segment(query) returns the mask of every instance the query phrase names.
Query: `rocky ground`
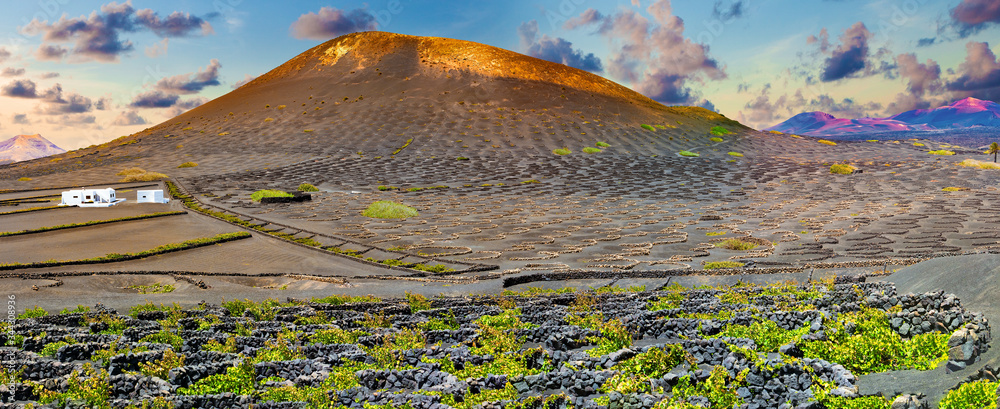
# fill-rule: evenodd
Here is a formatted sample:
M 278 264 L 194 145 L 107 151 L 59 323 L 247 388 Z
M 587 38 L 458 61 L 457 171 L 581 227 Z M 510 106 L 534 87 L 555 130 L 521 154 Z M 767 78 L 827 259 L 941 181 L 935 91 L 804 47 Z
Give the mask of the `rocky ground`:
M 409 293 L 404 299 L 335 296 L 322 299 L 255 302 L 234 300 L 219 305 L 203 304 L 191 309 L 150 303 L 119 312 L 101 305 L 49 315 L 39 310 L 29 310 L 4 330 L 2 399 L 5 407 L 23 407 L 30 402 L 43 407 L 270 408 L 384 407 L 443 408 L 505 407 L 664 408 L 669 407 L 810 408 L 833 407 L 926 407 L 924 395 L 859 396 L 859 374 L 947 367 L 947 371 L 961 371 L 989 347 L 990 325 L 982 314 L 965 310 L 957 297 L 943 293 L 897 294 L 894 284 L 847 278 L 803 285 L 785 284 L 685 288 L 674 284 L 657 289 L 608 287 L 587 291 L 533 289 L 499 295 L 427 298 Z M 972 378 L 994 379 L 982 370 Z

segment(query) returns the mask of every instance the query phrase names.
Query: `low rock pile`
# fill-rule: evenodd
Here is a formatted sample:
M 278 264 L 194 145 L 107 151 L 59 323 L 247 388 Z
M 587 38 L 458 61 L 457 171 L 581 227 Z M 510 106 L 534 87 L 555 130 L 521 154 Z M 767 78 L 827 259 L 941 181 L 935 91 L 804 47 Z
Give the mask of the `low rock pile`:
M 991 327 L 981 314 L 965 311 L 956 297 L 944 293 L 898 294 L 890 283 L 829 282 L 802 287 L 792 284 L 689 289 L 673 286 L 656 290 L 608 288 L 572 293 L 539 290 L 493 296 L 431 299 L 408 294 L 406 299 L 380 300 L 371 297 L 253 302 L 237 301 L 186 309 L 176 306 L 139 305 L 126 314 L 100 307 L 54 315 L 32 310 L 1 332 L 4 385 L 0 386 L 0 407 L 33 407 L 182 408 L 371 408 L 375 407 L 446 408 L 591 408 L 716 407 L 805 409 L 850 404 L 860 407 L 926 407 L 922 395 L 859 396 L 856 375 L 889 370 L 935 368 L 945 360 L 949 370 L 962 370 L 988 348 Z

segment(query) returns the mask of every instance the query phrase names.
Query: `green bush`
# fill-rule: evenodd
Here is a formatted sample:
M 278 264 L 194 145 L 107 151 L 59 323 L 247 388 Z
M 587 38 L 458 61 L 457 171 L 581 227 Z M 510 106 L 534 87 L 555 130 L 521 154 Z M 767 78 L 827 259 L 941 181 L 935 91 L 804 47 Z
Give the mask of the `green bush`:
M 411 207 L 398 203 L 390 201 L 376 201 L 363 211 L 362 215 L 366 217 L 385 219 L 397 219 L 402 218 L 417 217 L 419 214 L 417 210 Z
M 47 311 L 36 305 L 35 308 L 27 309 L 16 317 L 18 319 L 32 318 L 36 318 L 45 316 L 49 315 Z
M 428 299 L 424 296 L 420 294 L 414 293 L 406 292 L 405 295 L 408 302 L 411 313 L 415 313 L 420 311 L 427 310 L 431 309 L 431 304 Z
M 604 148 L 610 147 L 611 145 L 605 142 L 599 141 L 596 144 L 597 147 Z
M 571 151 L 565 148 L 560 148 L 562 149 L 557 149 L 553 150 L 553 153 L 557 155 L 562 155 L 560 156 L 568 155 L 572 153 Z
M 847 164 L 835 164 L 830 167 L 830 174 L 852 174 L 856 169 L 855 167 Z
M 700 154 L 688 151 L 684 150 L 686 151 L 682 151 L 678 152 L 679 155 L 687 157 L 698 157 L 701 155 Z
M 740 262 L 730 261 L 719 261 L 715 262 L 708 262 L 704 263 L 703 268 L 705 270 L 721 269 L 732 268 L 737 268 L 742 267 L 746 264 Z
M 320 190 L 315 186 L 311 184 L 307 183 L 303 183 L 298 186 L 297 190 L 303 192 L 315 192 Z
M 585 147 L 582 151 L 589 154 L 600 153 L 603 151 L 601 149 L 590 147 Z
M 941 149 L 943 150 L 933 150 L 928 152 L 929 154 L 936 155 L 941 155 L 946 156 L 955 155 L 955 152 L 947 150 Z
M 732 132 L 726 128 L 721 126 L 715 126 L 710 129 L 710 133 L 713 135 L 718 136 L 723 136 L 729 134 L 733 133 Z
M 728 152 L 728 155 L 736 157 L 743 157 L 745 156 L 741 153 L 735 152 Z
M 713 142 L 720 143 L 724 141 L 724 139 L 717 137 L 712 137 L 708 139 Z
M 623 393 L 638 393 L 651 391 L 651 384 L 645 379 L 661 378 L 671 370 L 685 360 L 687 353 L 680 344 L 670 344 L 663 349 L 655 347 L 617 364 L 611 369 L 619 372 L 604 383 L 601 388 L 601 392 L 617 391 Z
M 742 251 L 746 251 L 751 250 L 759 246 L 753 243 L 748 242 L 738 239 L 734 238 L 732 239 L 728 239 L 722 242 L 714 244 L 714 246 L 719 248 L 723 248 L 731 250 Z
M 197 163 L 193 162 L 184 162 L 177 167 L 180 168 L 184 168 L 197 167 L 198 165 Z
M 646 124 L 641 124 L 640 126 L 644 129 L 651 131 L 655 131 L 655 129 L 653 126 Z
M 992 409 L 997 407 L 997 390 L 1000 383 L 983 380 L 962 384 L 958 389 L 952 390 L 939 402 L 939 409 L 958 409 L 987 408 Z
M 282 191 L 266 189 L 255 192 L 251 195 L 252 201 L 256 202 L 260 202 L 262 198 L 269 197 L 292 197 L 295 195 Z
M 588 355 L 595 357 L 606 355 L 628 347 L 632 345 L 632 336 L 625 327 L 621 321 L 615 319 L 604 323 L 600 328 L 601 336 L 596 338 L 589 336 L 588 340 L 597 344 L 595 348 L 587 350 Z
M 766 319 L 759 319 L 748 326 L 728 324 L 716 337 L 746 338 L 754 340 L 757 346 L 757 351 L 762 352 L 773 352 L 777 351 L 779 347 L 797 339 L 808 332 L 809 327 L 807 326 L 794 330 L 787 330 L 780 327 L 776 322 Z

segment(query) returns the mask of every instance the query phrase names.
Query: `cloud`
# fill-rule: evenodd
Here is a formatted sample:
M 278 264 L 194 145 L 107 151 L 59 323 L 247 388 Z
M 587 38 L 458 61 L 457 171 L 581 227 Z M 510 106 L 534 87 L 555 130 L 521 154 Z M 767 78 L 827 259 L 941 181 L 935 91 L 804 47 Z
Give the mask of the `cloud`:
M 818 37 L 815 35 L 810 35 L 807 39 L 807 44 L 812 44 L 819 43 L 819 48 L 820 52 L 824 53 L 828 52 L 831 45 L 829 41 L 829 34 L 827 28 L 822 28 Z
M 59 129 L 71 126 L 75 126 L 92 125 L 96 123 L 96 117 L 92 115 L 62 115 L 57 117 L 52 117 L 46 118 L 45 122 L 51 125 L 57 125 Z
M 92 111 L 93 107 L 93 103 L 91 99 L 73 92 L 68 92 L 64 94 L 61 84 L 56 84 L 38 96 L 44 102 L 36 108 L 36 112 L 43 115 L 57 115 L 86 113 Z
M 1000 23 L 1000 1 L 994 0 L 964 0 L 951 10 L 950 14 L 952 18 L 952 22 L 961 38 L 965 38 L 980 31 L 989 25 Z
M 568 20 L 564 23 L 563 29 L 572 30 L 582 26 L 584 26 L 599 22 L 605 18 L 605 16 L 594 8 L 589 8 L 579 15 Z M 535 26 L 537 31 L 537 23 Z
M 943 90 L 943 84 L 941 80 L 941 69 L 938 63 L 929 59 L 924 63 L 920 63 L 914 53 L 900 54 L 896 57 L 896 65 L 900 77 L 907 81 L 907 87 L 906 92 L 898 93 L 895 99 L 887 108 L 887 112 L 892 115 L 915 109 L 925 109 L 940 106 L 941 102 L 932 101 L 925 97 L 941 94 Z
M 195 73 L 190 73 L 178 75 L 161 79 L 155 85 L 156 90 L 177 94 L 191 94 L 199 92 L 206 87 L 220 85 L 218 78 L 221 65 L 217 59 L 212 59 L 207 67 L 199 70 Z
M 937 37 L 933 37 L 929 38 L 920 38 L 917 43 L 918 48 L 919 47 L 926 47 L 934 44 L 938 41 Z
M 245 74 L 245 76 L 242 80 L 238 81 L 232 85 L 232 89 L 236 89 L 239 88 L 255 79 L 256 77 L 249 74 Z
M 0 88 L 0 95 L 19 98 L 38 98 L 36 87 L 36 85 L 33 81 L 25 79 L 26 80 L 16 80 Z
M 6 67 L 0 74 L 5 77 L 11 77 L 20 76 L 24 74 L 26 70 L 24 68 L 20 68 Z
M 145 51 L 146 56 L 153 58 L 159 57 L 167 54 L 169 46 L 169 38 L 163 38 L 160 42 L 146 48 Z
M 311 12 L 301 15 L 290 27 L 290 34 L 297 39 L 326 40 L 346 34 L 362 31 L 371 31 L 377 28 L 376 18 L 365 9 L 357 9 L 347 12 L 331 7 L 322 7 L 318 13 Z
M 179 96 L 175 94 L 170 94 L 157 90 L 152 90 L 136 95 L 128 106 L 135 108 L 167 108 L 176 104 L 179 99 Z
M 12 56 L 12 53 L 9 51 L 4 47 L 0 47 L 0 63 L 4 62 Z
M 541 38 L 537 37 L 538 26 L 536 19 L 521 25 L 518 30 L 522 45 L 526 48 L 525 54 L 537 58 L 566 65 L 571 67 L 593 72 L 602 72 L 603 68 L 600 58 L 591 53 L 584 55 L 582 51 L 573 49 L 572 43 L 561 38 L 554 38 L 543 34 Z
M 41 59 L 59 60 L 67 56 L 73 57 L 74 62 L 96 61 L 101 62 L 118 62 L 120 56 L 133 50 L 134 46 L 131 41 L 121 38 L 122 34 L 149 31 L 163 38 L 213 34 L 213 30 L 208 22 L 201 18 L 178 12 L 174 12 L 164 19 L 160 18 L 157 13 L 149 9 L 135 10 L 129 0 L 121 4 L 113 2 L 101 6 L 99 11 L 94 11 L 88 16 L 68 18 L 64 15 L 58 21 L 52 22 L 35 19 L 19 29 L 21 33 L 30 36 L 41 36 L 43 43 L 35 54 Z M 54 45 L 72 43 L 72 49 Z
M 138 114 L 134 109 L 129 111 L 123 111 L 112 121 L 112 125 L 119 126 L 127 126 L 144 125 L 148 123 L 145 119 Z
M 31 124 L 31 121 L 27 118 L 27 114 L 13 114 L 12 117 L 12 122 L 15 124 Z
M 986 42 L 973 42 L 966 43 L 966 60 L 959 66 L 957 78 L 947 84 L 947 89 L 954 92 L 956 97 L 975 97 L 981 99 L 1000 100 L 1000 63 Z
M 633 89 L 659 102 L 670 104 L 689 104 L 697 102 L 699 93 L 689 86 L 689 81 L 702 82 L 706 79 L 717 80 L 726 78 L 725 70 L 715 59 L 708 56 L 707 46 L 696 43 L 684 36 L 684 21 L 672 13 L 672 6 L 669 0 L 657 0 L 645 10 L 653 17 L 652 21 L 632 9 L 621 9 L 613 15 L 604 16 L 589 10 L 571 20 L 574 27 L 595 26 L 597 30 L 610 44 L 613 51 L 610 57 L 604 60 L 605 69 L 610 76 L 631 84 Z
M 182 100 L 177 102 L 174 106 L 167 110 L 166 115 L 169 117 L 175 117 L 189 110 L 208 102 L 207 98 L 197 97 L 186 100 Z
M 152 9 L 144 9 L 136 11 L 135 15 L 136 23 L 148 29 L 161 38 L 176 37 L 184 37 L 199 34 L 203 36 L 214 34 L 214 30 L 210 23 L 199 17 L 175 11 L 162 20 Z
M 100 110 L 108 110 L 112 108 L 112 102 L 110 98 L 104 97 L 100 97 L 94 104 L 95 109 Z
M 731 22 L 736 19 L 740 18 L 745 15 L 747 6 L 746 0 L 740 0 L 732 2 L 728 6 L 724 6 L 723 0 L 719 0 L 714 3 L 712 17 L 725 22 Z
M 61 74 L 57 72 L 47 72 L 40 75 L 40 78 L 44 79 L 48 79 L 55 78 L 59 77 Z
M 49 61 L 60 61 L 69 53 L 68 49 L 59 46 L 51 45 L 41 45 L 34 54 L 38 60 Z
M 770 94 L 771 86 L 767 83 L 755 98 L 747 102 L 744 107 L 737 115 L 739 121 L 757 129 L 763 129 L 777 124 L 795 115 L 803 112 L 822 111 L 840 118 L 857 118 L 877 116 L 883 111 L 883 105 L 875 102 L 862 103 L 849 98 L 844 98 L 839 101 L 827 94 L 820 94 L 808 99 L 804 96 L 804 89 L 798 89 L 791 95 L 784 94 L 775 98 Z
M 837 48 L 833 50 L 832 56 L 826 60 L 821 78 L 825 82 L 840 80 L 865 69 L 867 60 L 869 56 L 869 49 L 868 42 L 872 35 L 862 22 L 858 22 L 845 30 L 840 39 L 840 43 Z

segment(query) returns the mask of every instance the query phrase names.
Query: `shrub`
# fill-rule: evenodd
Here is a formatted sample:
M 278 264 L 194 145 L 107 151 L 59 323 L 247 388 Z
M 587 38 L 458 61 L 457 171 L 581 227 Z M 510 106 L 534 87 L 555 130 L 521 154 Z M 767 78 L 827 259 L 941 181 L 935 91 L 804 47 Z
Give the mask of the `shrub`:
M 32 181 L 32 178 L 28 177 L 22 177 L 16 180 L 23 182 Z
M 286 105 L 281 105 L 277 106 L 278 111 L 279 110 L 282 110 L 286 108 Z
M 705 270 L 721 269 L 732 268 L 737 268 L 742 267 L 746 264 L 740 262 L 730 261 L 719 261 L 715 262 L 708 262 L 704 263 L 703 268 Z
M 688 151 L 684 150 L 686 151 L 680 151 L 678 154 L 682 156 L 689 157 L 698 157 L 701 155 L 700 154 Z
M 957 164 L 960 166 L 967 167 L 972 167 L 980 169 L 1000 169 L 1000 164 L 997 163 L 981 161 L 972 159 L 966 159 L 961 162 Z
M 184 168 L 197 167 L 198 165 L 197 163 L 193 162 L 184 162 L 177 167 L 180 168 Z
M 402 218 L 417 217 L 419 214 L 417 210 L 411 207 L 398 203 L 390 201 L 376 201 L 363 211 L 362 215 L 366 217 L 385 219 L 397 219 Z
M 610 147 L 611 145 L 605 142 L 600 141 L 596 143 L 596 145 L 597 147 L 604 148 Z
M 997 396 L 996 392 L 1000 383 L 983 380 L 967 383 L 954 390 L 949 391 L 947 395 L 939 402 L 939 409 L 992 408 L 998 407 Z
M 466 157 L 461 157 L 461 156 L 456 158 L 457 161 L 466 161 L 470 159 Z
M 125 177 L 119 181 L 124 183 L 129 182 L 144 182 L 160 180 L 169 178 L 164 174 L 156 172 L 150 172 L 137 167 L 134 167 L 123 170 L 116 175 Z
M 264 122 L 271 122 L 275 120 L 276 119 L 272 118 L 269 117 L 264 119 Z
M 230 135 L 230 132 L 222 132 L 217 135 L 219 136 L 225 136 Z
M 644 129 L 651 131 L 655 131 L 655 129 L 653 126 L 646 124 L 641 124 L 640 126 Z
M 408 302 L 411 313 L 415 313 L 420 311 L 427 310 L 431 309 L 431 304 L 426 297 L 421 294 L 406 292 L 405 295 Z
M 756 244 L 740 240 L 740 239 L 733 238 L 724 241 L 720 243 L 715 244 L 715 247 L 723 248 L 731 250 L 744 251 L 751 250 L 759 246 Z
M 913 146 L 921 147 L 926 146 L 922 143 L 917 142 L 913 143 Z
M 852 174 L 856 169 L 855 167 L 847 164 L 835 164 L 830 167 L 830 174 Z
M 715 126 L 710 129 L 710 133 L 713 135 L 718 136 L 723 136 L 729 134 L 733 133 L 732 132 L 726 128 L 721 126 Z
M 571 151 L 565 148 L 560 148 L 562 149 L 557 149 L 553 150 L 553 153 L 557 155 L 568 155 L 572 153 Z
M 254 192 L 251 196 L 252 201 L 257 202 L 261 201 L 262 198 L 269 197 L 292 197 L 295 195 L 282 191 L 265 189 Z
M 35 306 L 35 308 L 27 309 L 16 317 L 18 319 L 32 318 L 36 318 L 45 316 L 49 315 L 47 311 L 41 308 L 42 307 Z
M 712 137 L 708 139 L 711 140 L 709 141 L 720 143 L 724 141 L 722 138 L 716 137 Z
M 583 153 L 584 152 L 588 154 L 600 153 L 603 151 L 600 149 L 591 147 L 587 147 L 583 149 Z
M 965 191 L 970 190 L 969 188 L 959 187 L 946 187 L 942 189 L 942 191 L 949 192 Z
M 947 150 L 933 150 L 928 152 L 929 154 L 936 155 L 941 155 L 946 156 L 955 155 L 955 152 Z
M 741 153 L 735 152 L 728 152 L 728 155 L 736 157 L 743 157 L 745 156 Z
M 611 369 L 619 371 L 600 388 L 604 392 L 617 391 L 623 393 L 630 393 L 649 392 L 652 385 L 648 382 L 637 382 L 637 379 L 660 378 L 685 360 L 687 354 L 681 345 L 671 344 L 662 348 L 655 347 L 617 364 Z
M 313 185 L 308 183 L 303 183 L 298 186 L 297 190 L 303 192 L 314 192 L 319 191 L 319 189 Z
M 175 291 L 175 286 L 170 284 L 165 285 L 161 283 L 157 283 L 152 285 L 131 285 L 124 288 L 129 289 L 137 290 L 139 294 L 146 294 L 169 293 Z
M 836 146 L 837 144 L 837 143 L 832 141 L 826 140 L 818 140 L 819 143 L 828 145 L 832 146 Z

